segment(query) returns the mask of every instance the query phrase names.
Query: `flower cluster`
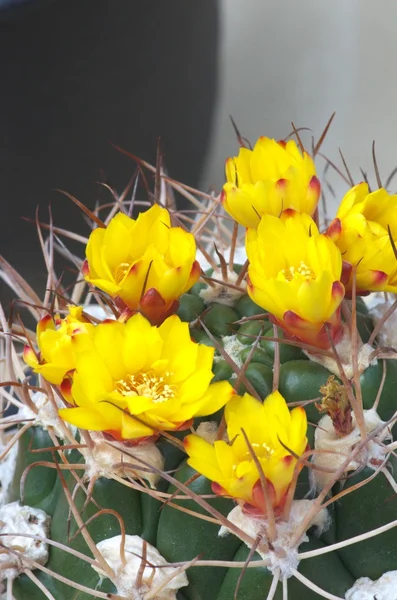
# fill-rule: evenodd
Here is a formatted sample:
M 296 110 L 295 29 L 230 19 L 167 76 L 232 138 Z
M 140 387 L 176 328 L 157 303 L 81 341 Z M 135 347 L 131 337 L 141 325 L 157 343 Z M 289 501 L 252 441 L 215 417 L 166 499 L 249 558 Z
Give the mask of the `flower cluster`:
M 197 282 L 201 271 L 197 259 L 194 235 L 173 224 L 169 211 L 156 204 L 134 219 L 120 212 L 104 227 L 97 227 L 89 237 L 82 271 L 86 281 L 111 305 L 115 318 L 93 323 L 80 307 L 70 306 L 65 316 L 47 314 L 39 321 L 36 334 L 37 350 L 28 345 L 23 353 L 26 363 L 61 393 L 65 402 L 58 415 L 65 421 L 84 430 L 97 431 L 120 442 L 136 444 L 155 440 L 165 432 L 179 432 L 194 427 L 194 418 L 211 415 L 224 408 L 225 436 L 211 443 L 196 433 L 185 435 L 184 444 L 190 466 L 212 481 L 213 493 L 234 498 L 246 513 L 265 516 L 270 506 L 277 517 L 283 509 L 290 487 L 301 466 L 299 459 L 307 447 L 307 422 L 305 410 L 299 406 L 290 411 L 283 396 L 276 390 L 261 402 L 248 394 L 239 396 L 228 381 L 213 382 L 214 348 L 192 341 L 188 324 L 175 315 L 180 298 Z M 312 351 L 328 349 L 342 338 L 341 302 L 355 289 L 360 294 L 381 290 L 397 292 L 397 197 L 382 189 L 371 193 L 364 182 L 348 191 L 326 232 L 319 229 L 317 215 L 320 186 L 312 158 L 293 141 L 283 142 L 261 137 L 252 149 L 241 147 L 238 156 L 226 160 L 226 181 L 221 197 L 222 206 L 235 221 L 246 228 L 245 244 L 248 258 L 247 291 L 253 301 L 269 313 L 269 319 L 283 330 L 285 337 L 302 342 Z
M 306 152 L 301 153 L 294 141 L 280 142 L 261 137 L 252 150 L 242 147 L 238 156 L 226 160 L 226 179 L 221 198 L 225 210 L 239 223 L 247 227 L 246 248 L 249 261 L 248 274 L 248 293 L 257 304 L 269 312 L 269 318 L 280 326 L 288 337 L 299 340 L 315 348 L 328 348 L 339 341 L 342 331 L 340 308 L 344 296 L 352 293 L 354 280 L 357 294 L 366 294 L 373 291 L 397 291 L 397 262 L 396 253 L 397 231 L 397 196 L 380 189 L 370 193 L 366 183 L 362 183 L 350 189 L 340 204 L 337 216 L 324 233 L 320 232 L 314 220 L 320 189 L 313 161 Z

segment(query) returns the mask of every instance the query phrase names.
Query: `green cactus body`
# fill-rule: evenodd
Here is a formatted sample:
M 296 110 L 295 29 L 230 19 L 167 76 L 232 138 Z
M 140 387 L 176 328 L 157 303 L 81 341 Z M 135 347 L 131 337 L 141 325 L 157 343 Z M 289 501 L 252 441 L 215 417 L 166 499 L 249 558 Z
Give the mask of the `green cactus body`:
M 97 480 L 92 491 L 92 501 L 87 502 L 87 494 L 80 489 L 76 491 L 76 481 L 70 472 L 63 471 L 65 483 L 74 498 L 74 504 L 84 523 L 92 519 L 87 529 L 94 543 L 121 533 L 118 517 L 123 521 L 126 534 L 139 535 L 156 546 L 162 555 L 170 562 L 187 561 L 199 555 L 204 559 L 241 562 L 247 559 L 249 551 L 246 545 L 233 535 L 218 537 L 219 526 L 161 503 L 147 495 L 130 489 L 119 482 L 103 478 Z M 70 513 L 69 503 L 58 480 L 51 477 L 56 470 L 38 466 L 32 468 L 27 475 L 24 488 L 24 501 L 34 507 L 45 508 L 52 518 L 50 535 L 52 541 L 61 543 L 89 557 L 90 553 L 74 517 Z M 226 600 L 234 595 L 241 568 L 197 567 L 189 570 L 189 586 L 178 593 L 178 600 Z M 46 567 L 55 573 L 98 591 L 115 592 L 115 588 L 108 579 L 100 580 L 89 564 L 77 557 L 53 546 Z M 311 563 L 303 561 L 300 571 L 321 586 L 326 571 L 329 576 L 330 585 L 324 589 L 334 594 L 341 593 L 352 585 L 353 579 L 337 556 L 326 557 L 320 556 Z M 245 600 L 261 600 L 270 588 L 273 576 L 266 568 L 248 569 L 241 581 L 239 596 Z M 48 435 L 39 427 L 23 435 L 14 483 L 16 490 L 24 470 L 33 462 L 31 454 L 26 452 L 26 445 L 34 441 L 35 450 L 52 447 Z M 22 574 L 14 583 L 13 592 L 16 600 L 43 600 L 45 596 L 31 580 Z M 57 600 L 71 600 L 71 587 L 45 573 L 38 573 L 39 579 Z M 298 581 L 291 579 L 291 590 L 294 600 L 319 598 Z M 198 495 L 211 494 L 211 485 L 207 479 L 201 476 L 188 486 Z M 211 506 L 225 516 L 233 508 L 234 502 L 224 498 L 208 499 Z M 176 480 L 186 484 L 195 473 L 183 460 L 176 472 Z M 172 468 L 181 458 L 181 454 L 163 443 L 163 449 L 169 453 L 167 467 Z M 174 502 L 197 513 L 206 514 L 194 501 L 174 500 Z M 157 488 L 174 494 L 178 488 L 162 480 Z M 311 536 L 309 542 L 301 546 L 303 550 L 320 547 L 321 543 Z M 92 596 L 82 591 L 75 591 L 72 596 L 77 600 L 87 600 Z M 303 480 L 299 496 L 308 492 L 308 483 Z M 282 589 L 280 583 L 275 598 L 282 599 Z M 34 459 L 48 458 L 48 454 L 39 452 Z M 75 450 L 69 461 L 78 460 L 79 455 Z

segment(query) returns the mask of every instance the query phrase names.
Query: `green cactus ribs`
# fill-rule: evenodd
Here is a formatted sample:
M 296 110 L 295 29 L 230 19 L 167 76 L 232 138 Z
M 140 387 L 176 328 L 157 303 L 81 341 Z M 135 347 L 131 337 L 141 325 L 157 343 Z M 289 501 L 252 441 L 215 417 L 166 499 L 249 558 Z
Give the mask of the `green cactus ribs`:
M 41 427 L 33 427 L 22 436 L 14 482 L 14 496 L 10 500 L 20 499 L 33 508 L 44 508 L 51 517 L 50 538 L 52 542 L 45 570 L 36 572 L 36 578 L 56 600 L 70 600 L 72 592 L 75 600 L 89 600 L 95 591 L 105 598 L 107 593 L 116 593 L 116 589 L 109 579 L 101 579 L 92 567 L 91 551 L 102 539 L 120 535 L 121 530 L 127 535 L 138 535 L 157 547 L 167 561 L 177 563 L 198 559 L 219 565 L 223 560 L 227 566 L 234 562 L 238 565 L 247 562 L 249 549 L 237 536 L 218 537 L 220 523 L 212 515 L 220 515 L 226 522 L 226 516 L 234 506 L 233 500 L 213 497 L 210 482 L 187 466 L 181 452 L 163 440 L 160 446 L 167 457 L 166 471 L 175 473 L 174 483 L 163 480 L 157 484 L 157 491 L 164 494 L 159 500 L 142 491 L 119 481 L 101 477 L 91 484 L 82 478 L 84 461 L 77 450 L 66 452 L 68 459 L 63 465 L 75 465 L 70 469 L 63 469 L 61 478 L 53 478 L 58 462 L 49 435 Z M 189 572 L 189 585 L 178 592 L 177 600 L 203 600 L 210 597 L 219 600 L 232 597 L 238 587 L 239 597 L 260 600 L 271 588 L 274 576 L 266 567 L 248 568 L 241 579 L 242 568 L 195 566 Z M 352 585 L 353 579 L 339 558 L 321 556 L 313 561 L 313 569 L 303 562 L 300 571 L 321 586 L 325 571 L 332 574 L 329 592 L 338 594 Z M 35 582 L 22 573 L 14 582 L 13 593 L 16 600 L 43 600 L 47 597 Z M 310 592 L 299 580 L 293 579 L 290 589 L 295 599 L 318 598 L 317 594 Z M 314 536 L 310 536 L 309 541 L 302 546 L 304 550 L 324 547 Z M 180 482 L 201 499 L 202 505 L 178 488 Z M 23 498 L 19 497 L 19 482 L 24 478 Z M 280 587 L 275 597 L 282 599 L 282 591 Z M 33 456 L 26 450 L 27 446 L 36 451 Z M 261 560 L 261 556 L 254 554 L 253 561 Z M 47 467 L 40 465 L 45 460 Z M 163 504 L 165 498 L 172 499 Z

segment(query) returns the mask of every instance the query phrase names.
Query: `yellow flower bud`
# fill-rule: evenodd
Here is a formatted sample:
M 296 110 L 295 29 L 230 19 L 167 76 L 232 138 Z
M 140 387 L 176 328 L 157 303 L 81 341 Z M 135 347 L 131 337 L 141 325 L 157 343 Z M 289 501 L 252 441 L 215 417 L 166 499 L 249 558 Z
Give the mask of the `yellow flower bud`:
M 73 370 L 76 364 L 77 338 L 79 342 L 78 346 L 80 350 L 90 345 L 93 333 L 94 327 L 82 314 L 82 307 L 69 306 L 69 314 L 63 319 L 56 315 L 55 319 L 48 314 L 39 321 L 37 326 L 36 335 L 39 352 L 38 356 L 30 346 L 25 346 L 23 356 L 25 361 L 35 372 L 41 374 L 49 383 L 60 384 L 68 372 Z
M 134 311 L 140 311 L 154 324 L 159 324 L 177 309 L 179 297 L 191 288 L 200 276 L 200 264 L 195 260 L 196 248 L 194 236 L 179 227 L 172 227 L 168 211 L 158 205 L 154 205 L 135 220 L 122 213 L 117 214 L 106 228 L 97 228 L 91 233 L 86 250 L 86 260 L 83 267 L 83 273 L 86 280 L 120 302 L 122 307 L 127 307 Z
M 305 152 L 301 153 L 293 139 L 287 142 L 279 141 L 260 136 L 253 150 L 246 148 L 240 148 L 239 155 L 228 159 L 226 163 L 226 180 L 221 198 L 225 210 L 239 223 L 245 227 L 257 227 L 263 214 L 270 214 L 278 217 L 282 211 L 291 208 L 297 211 L 313 215 L 316 209 L 320 194 L 320 185 L 312 158 Z
M 184 441 L 185 448 L 189 456 L 188 464 L 197 471 L 212 481 L 213 493 L 230 496 L 238 501 L 248 513 L 266 514 L 264 494 L 259 473 L 252 454 L 256 455 L 266 480 L 266 492 L 276 514 L 280 513 L 284 505 L 297 461 L 294 455 L 299 456 L 305 451 L 307 444 L 307 420 L 305 411 L 301 406 L 289 411 L 285 400 L 277 390 L 266 398 L 262 404 L 247 393 L 242 397 L 236 396 L 225 406 L 225 417 L 229 442 L 219 440 L 211 444 L 197 435 L 188 435 Z
M 328 232 L 339 248 L 345 262 L 348 279 L 346 285 L 347 292 L 351 292 L 353 277 L 351 267 L 355 266 L 356 278 L 356 293 L 363 293 L 377 291 L 384 291 L 397 292 L 397 261 L 390 238 L 397 244 L 397 195 L 392 195 L 382 188 L 370 193 L 367 183 L 360 183 L 349 190 L 341 202 L 336 219 L 329 225 Z
M 328 235 L 319 233 L 316 225 L 310 216 L 289 210 L 283 212 L 279 218 L 269 215 L 263 217 L 257 229 L 247 229 L 246 244 L 247 255 L 250 262 L 248 270 L 248 292 L 253 301 L 270 313 L 274 322 L 280 325 L 289 337 L 294 337 L 313 346 L 324 348 L 330 347 L 329 333 L 336 343 L 341 335 L 340 305 L 344 295 L 344 287 L 340 280 L 342 271 L 342 258 L 340 252 Z

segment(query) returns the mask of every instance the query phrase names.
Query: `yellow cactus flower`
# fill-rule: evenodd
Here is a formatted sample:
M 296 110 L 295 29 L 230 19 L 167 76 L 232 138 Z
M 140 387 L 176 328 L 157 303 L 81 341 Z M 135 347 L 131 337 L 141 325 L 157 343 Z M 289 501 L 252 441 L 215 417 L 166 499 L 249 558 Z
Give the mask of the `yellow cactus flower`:
M 265 137 L 260 137 L 252 150 L 244 147 L 240 148 L 238 156 L 227 159 L 225 168 L 227 181 L 224 186 L 221 200 L 225 209 L 237 222 L 245 227 L 257 227 L 263 214 L 270 214 L 278 217 L 282 211 L 291 208 L 310 215 L 314 215 L 320 195 L 320 185 L 312 158 L 306 152 L 302 154 L 293 140 L 287 142 L 279 141 Z
M 346 289 L 350 293 L 352 285 L 352 265 L 356 269 L 356 287 L 357 293 L 364 293 L 376 291 L 384 291 L 397 292 L 397 262 L 389 235 L 388 227 L 393 240 L 397 245 L 397 195 L 391 195 L 383 188 L 370 193 L 367 183 L 360 183 L 349 190 L 341 202 L 336 218 L 329 226 L 328 233 L 339 247 L 346 265 L 347 278 Z
M 154 324 L 159 324 L 177 309 L 179 297 L 191 288 L 200 276 L 200 267 L 196 259 L 196 246 L 194 236 L 179 227 L 172 227 L 169 212 L 158 205 L 154 205 L 135 220 L 122 213 L 117 214 L 106 228 L 97 228 L 90 235 L 86 250 L 86 260 L 83 266 L 83 273 L 86 280 L 119 301 L 122 306 L 141 312 Z
M 39 321 L 37 326 L 36 335 L 39 352 L 38 356 L 30 346 L 25 346 L 23 356 L 24 360 L 35 372 L 41 374 L 48 382 L 59 385 L 67 373 L 75 368 L 76 360 L 76 346 L 74 342 L 76 336 L 80 338 L 79 348 L 83 348 L 90 345 L 95 326 L 90 323 L 83 315 L 83 307 L 69 306 L 69 314 L 62 320 L 58 315 L 54 318 L 48 314 Z
M 319 233 L 316 225 L 309 215 L 289 210 L 283 212 L 279 218 L 269 215 L 263 216 L 257 229 L 247 229 L 246 244 L 247 255 L 250 262 L 248 270 L 248 292 L 253 301 L 270 313 L 273 321 L 281 326 L 289 337 L 294 337 L 313 346 L 324 348 L 330 347 L 329 334 L 336 343 L 342 334 L 340 314 L 340 305 L 344 295 L 344 287 L 340 280 L 342 272 L 342 258 L 340 252 L 328 235 Z
M 280 513 L 285 502 L 288 489 L 291 483 L 298 456 L 304 452 L 307 446 L 307 420 L 305 411 L 301 406 L 289 411 L 285 400 L 277 390 L 266 398 L 262 404 L 247 393 L 242 397 L 235 396 L 225 407 L 225 417 L 229 442 L 219 440 L 211 444 L 197 435 L 188 435 L 184 441 L 185 448 L 189 456 L 188 462 L 190 466 L 213 482 L 212 486 L 214 493 L 229 496 L 237 500 L 247 512 L 253 513 L 266 514 L 264 495 L 258 470 L 252 455 L 253 450 L 266 477 L 267 493 L 276 515 Z M 243 430 L 251 446 L 251 452 L 243 434 Z
M 154 327 L 141 314 L 135 314 L 125 323 L 110 321 L 96 325 L 92 349 L 77 354 L 75 374 L 69 396 L 66 385 L 67 400 L 73 407 L 59 410 L 59 415 L 66 421 L 83 429 L 105 431 L 117 439 L 137 440 L 158 435 L 162 431 L 179 430 L 190 426 L 193 417 L 212 414 L 225 405 L 234 393 L 231 385 L 225 381 L 211 384 L 214 349 L 191 341 L 188 323 L 182 322 L 177 315 L 170 316 L 160 327 Z

